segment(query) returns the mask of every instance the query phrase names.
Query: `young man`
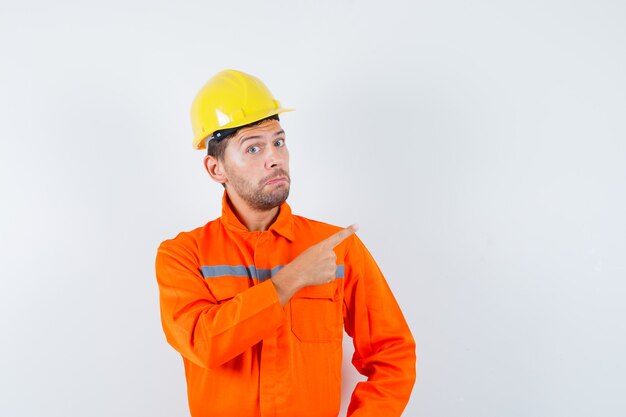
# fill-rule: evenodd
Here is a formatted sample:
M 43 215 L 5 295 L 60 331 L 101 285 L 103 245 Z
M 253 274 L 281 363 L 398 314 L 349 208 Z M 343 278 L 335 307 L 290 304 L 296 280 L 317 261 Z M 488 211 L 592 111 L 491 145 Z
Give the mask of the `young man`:
M 286 111 L 258 78 L 228 69 L 215 75 L 198 94 L 191 107 L 196 149 L 209 148 L 203 163 L 210 177 L 224 186 L 221 217 L 189 232 L 184 232 L 160 245 L 156 260 L 156 270 L 160 293 L 162 323 L 168 341 L 183 357 L 188 387 L 189 406 L 193 417 L 307 417 L 337 417 L 340 408 L 343 329 L 353 338 L 355 353 L 352 361 L 357 370 L 369 378 L 355 387 L 348 411 L 350 417 L 373 417 L 400 416 L 409 398 L 415 379 L 415 344 L 404 318 L 383 276 L 369 252 L 355 234 L 356 227 L 341 228 L 294 215 L 286 201 L 290 189 L 289 159 L 285 135 L 277 116 Z

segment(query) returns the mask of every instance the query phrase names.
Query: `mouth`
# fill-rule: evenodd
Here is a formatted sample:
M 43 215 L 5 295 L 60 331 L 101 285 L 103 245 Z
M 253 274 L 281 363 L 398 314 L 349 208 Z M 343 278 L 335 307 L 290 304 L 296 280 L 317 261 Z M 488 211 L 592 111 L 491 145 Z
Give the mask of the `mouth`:
M 264 184 L 267 185 L 272 185 L 282 183 L 288 183 L 289 181 L 288 177 L 284 176 L 278 176 L 280 177 L 275 177 L 269 180 Z

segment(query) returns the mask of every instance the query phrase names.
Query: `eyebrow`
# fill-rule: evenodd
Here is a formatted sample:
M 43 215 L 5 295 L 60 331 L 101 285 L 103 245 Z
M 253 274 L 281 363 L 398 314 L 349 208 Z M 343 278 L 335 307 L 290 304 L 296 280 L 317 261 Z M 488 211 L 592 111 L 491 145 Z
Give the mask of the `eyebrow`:
M 239 145 L 241 145 L 245 142 L 249 140 L 252 140 L 261 138 L 261 136 L 259 135 L 255 135 L 251 136 L 245 137 L 239 141 Z M 275 132 L 274 135 L 275 137 L 285 133 L 284 129 L 279 131 Z

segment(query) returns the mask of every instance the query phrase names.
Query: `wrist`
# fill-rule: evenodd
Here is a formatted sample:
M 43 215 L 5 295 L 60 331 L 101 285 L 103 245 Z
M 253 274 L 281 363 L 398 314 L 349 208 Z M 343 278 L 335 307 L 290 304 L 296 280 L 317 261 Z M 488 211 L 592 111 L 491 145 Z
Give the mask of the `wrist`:
M 279 271 L 275 276 L 271 278 L 272 281 L 278 294 L 281 305 L 285 305 L 301 287 L 297 276 L 287 265 Z

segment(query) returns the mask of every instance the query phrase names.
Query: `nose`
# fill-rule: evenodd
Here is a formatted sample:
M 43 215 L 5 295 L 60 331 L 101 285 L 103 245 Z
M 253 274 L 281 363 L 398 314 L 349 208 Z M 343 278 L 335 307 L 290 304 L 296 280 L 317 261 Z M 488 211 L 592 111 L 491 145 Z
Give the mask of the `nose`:
M 274 146 L 270 146 L 266 154 L 265 165 L 265 169 L 284 168 L 285 160 L 287 152 L 286 148 L 278 148 Z

